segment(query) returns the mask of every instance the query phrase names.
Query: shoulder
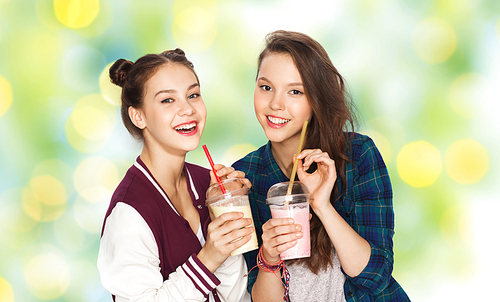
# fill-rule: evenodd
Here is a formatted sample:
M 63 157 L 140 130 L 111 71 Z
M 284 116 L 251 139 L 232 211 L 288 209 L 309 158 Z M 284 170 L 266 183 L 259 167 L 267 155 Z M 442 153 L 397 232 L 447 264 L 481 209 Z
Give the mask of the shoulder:
M 141 171 L 134 164 L 127 172 L 112 196 L 110 206 L 107 213 L 109 215 L 117 203 L 122 202 L 131 206 L 144 217 L 151 213 L 153 216 L 159 213 L 160 208 L 163 207 L 164 201 L 158 188 L 154 184 L 152 180 L 148 178 L 146 173 Z
M 368 158 L 372 158 L 373 161 L 382 160 L 380 153 L 373 140 L 369 136 L 358 133 L 352 132 L 354 133 L 349 133 L 350 137 L 350 147 L 348 153 L 350 160 L 354 163 L 362 161 Z
M 132 233 L 142 233 L 146 230 L 150 230 L 148 225 L 140 213 L 134 207 L 129 204 L 122 202 L 118 202 L 110 214 L 107 220 L 106 225 L 106 229 L 111 228 L 117 232 Z
M 358 152 L 363 151 L 361 150 L 366 149 L 371 148 L 375 146 L 375 144 L 372 139 L 368 136 L 360 133 L 353 132 L 348 134 L 350 137 L 351 146 L 353 153 L 357 151 Z
M 131 195 L 134 195 L 135 192 L 142 191 L 146 184 L 142 181 L 140 181 L 141 176 L 138 170 L 135 166 L 131 166 L 128 170 L 123 178 L 115 190 L 112 196 L 112 203 L 115 202 L 125 201 L 126 200 L 131 199 Z
M 131 215 L 137 214 L 141 216 L 140 212 L 142 207 L 146 204 L 144 201 L 149 200 L 154 200 L 154 195 L 151 189 L 148 187 L 147 182 L 141 179 L 141 173 L 133 165 L 127 172 L 124 177 L 115 190 L 113 194 L 108 208 L 106 213 L 102 231 L 104 231 L 104 226 L 108 224 L 108 219 L 113 212 L 115 217 L 123 217 L 128 216 L 123 213 L 123 211 Z M 130 208 L 134 208 L 134 211 L 130 212 Z M 115 214 L 119 212 L 122 214 Z M 122 219 L 118 220 L 122 222 Z
M 265 152 L 267 144 L 262 146 L 256 150 L 249 153 L 245 156 L 231 165 L 237 170 L 245 172 L 247 175 L 259 169 L 264 163 L 265 156 Z

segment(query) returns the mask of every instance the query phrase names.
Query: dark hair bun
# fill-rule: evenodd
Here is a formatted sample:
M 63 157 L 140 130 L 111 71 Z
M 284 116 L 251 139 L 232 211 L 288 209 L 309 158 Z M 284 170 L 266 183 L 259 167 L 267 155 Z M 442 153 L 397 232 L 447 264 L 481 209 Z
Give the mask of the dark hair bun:
M 119 59 L 110 67 L 109 71 L 109 75 L 112 83 L 113 83 L 121 87 L 123 87 L 126 81 L 126 78 L 128 73 L 132 67 L 133 67 L 134 63 L 128 60 L 123 59 Z
M 173 50 L 173 52 L 180 55 L 185 56 L 185 52 L 181 49 L 179 48 L 175 48 L 177 49 Z
M 167 57 L 171 57 L 173 55 L 180 55 L 184 57 L 185 57 L 185 53 L 182 49 L 178 48 L 177 48 L 173 50 L 168 50 L 161 53 L 160 55 L 169 58 Z

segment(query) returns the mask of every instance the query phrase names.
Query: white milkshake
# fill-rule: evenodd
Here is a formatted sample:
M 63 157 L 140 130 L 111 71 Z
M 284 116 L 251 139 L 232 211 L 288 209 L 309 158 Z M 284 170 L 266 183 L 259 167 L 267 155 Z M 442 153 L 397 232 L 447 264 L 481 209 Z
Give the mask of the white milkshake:
M 216 218 L 224 213 L 231 212 L 242 212 L 244 216 L 242 217 L 252 219 L 252 223 L 248 227 L 254 227 L 253 219 L 248 195 L 249 191 L 240 180 L 241 179 L 233 178 L 222 181 L 222 182 L 227 194 L 223 194 L 218 184 L 212 184 L 207 191 L 207 195 L 206 204 Z M 244 253 L 253 250 L 258 249 L 258 242 L 255 230 L 251 234 L 250 240 L 245 244 L 231 253 L 232 256 Z M 242 237 L 233 241 L 233 242 L 241 239 Z
M 246 198 L 247 205 L 242 205 L 236 206 L 232 205 L 226 206 L 210 206 L 211 209 L 215 217 L 217 217 L 224 213 L 231 212 L 241 212 L 245 215 L 242 217 L 252 219 L 251 208 L 248 202 L 248 196 L 237 196 L 236 198 Z M 254 250 L 258 248 L 258 243 L 256 233 L 254 230 L 251 235 L 251 238 L 246 244 L 235 250 L 231 254 L 232 256 L 244 253 L 248 251 Z M 235 240 L 242 239 L 240 238 Z

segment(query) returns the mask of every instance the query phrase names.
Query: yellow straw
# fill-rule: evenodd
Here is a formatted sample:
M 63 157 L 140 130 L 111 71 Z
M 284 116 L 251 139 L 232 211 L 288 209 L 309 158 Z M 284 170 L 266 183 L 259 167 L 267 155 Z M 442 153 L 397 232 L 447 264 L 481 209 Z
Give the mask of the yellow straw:
M 290 179 L 290 181 L 286 196 L 287 195 L 290 195 L 292 191 L 293 184 L 297 169 L 299 159 L 296 158 L 294 162 L 294 163 Z M 300 154 L 302 148 L 305 135 L 308 122 L 309 121 L 305 120 L 303 125 L 298 148 L 296 155 Z M 285 201 L 285 206 L 288 205 L 288 200 Z

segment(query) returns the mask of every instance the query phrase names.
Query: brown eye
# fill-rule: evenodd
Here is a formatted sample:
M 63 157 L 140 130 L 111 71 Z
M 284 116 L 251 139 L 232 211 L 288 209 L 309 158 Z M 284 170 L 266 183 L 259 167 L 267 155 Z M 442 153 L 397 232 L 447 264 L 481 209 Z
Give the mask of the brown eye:
M 196 93 L 191 94 L 188 98 L 188 99 L 192 99 L 196 98 L 200 96 L 200 94 Z
M 268 85 L 262 85 L 259 87 L 265 91 L 271 91 L 272 90 L 270 86 Z

